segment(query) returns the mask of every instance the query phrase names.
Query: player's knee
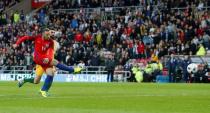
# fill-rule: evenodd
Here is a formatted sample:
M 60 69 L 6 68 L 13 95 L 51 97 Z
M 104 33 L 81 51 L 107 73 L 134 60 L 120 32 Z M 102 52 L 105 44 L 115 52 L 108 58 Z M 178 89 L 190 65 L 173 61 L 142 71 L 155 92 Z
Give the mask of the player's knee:
M 46 74 L 52 76 L 54 76 L 54 72 L 55 73 L 53 69 L 54 68 L 47 68 L 46 70 Z

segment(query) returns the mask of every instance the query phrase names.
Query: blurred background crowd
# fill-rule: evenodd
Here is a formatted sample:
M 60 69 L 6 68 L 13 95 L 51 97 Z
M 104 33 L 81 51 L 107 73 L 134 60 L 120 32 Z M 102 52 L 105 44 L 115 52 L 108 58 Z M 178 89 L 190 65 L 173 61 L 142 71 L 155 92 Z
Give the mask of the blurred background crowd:
M 0 0 L 0 11 L 3 11 L 9 8 L 10 7 L 14 6 L 15 4 L 20 2 L 22 0 Z
M 14 11 L 10 14 L 5 14 L 4 12 L 5 8 L 19 1 L 17 0 L 8 0 L 6 1 L 0 0 L 0 66 L 6 66 L 6 68 L 10 68 L 10 66 L 23 66 L 27 65 L 29 70 L 33 68 L 31 67 L 33 47 L 32 42 L 27 41 L 21 45 L 18 49 L 14 50 L 11 45 L 20 37 L 18 36 L 28 35 L 32 36 L 41 33 L 42 29 L 47 27 L 62 32 L 60 36 L 56 38 L 61 46 L 57 53 L 56 57 L 59 61 L 68 65 L 74 65 L 83 62 L 88 66 L 102 66 L 106 65 L 106 59 L 114 58 L 116 70 L 130 70 L 137 63 L 147 62 L 145 65 L 152 62 L 161 63 L 164 56 L 173 54 L 178 55 L 193 55 L 204 56 L 210 48 L 210 16 L 207 7 L 210 6 L 210 0 L 129 0 L 52 0 L 52 2 L 32 15 L 26 15 L 21 11 Z M 105 10 L 96 9 L 91 13 L 86 13 L 84 8 L 101 8 Z M 79 12 L 76 13 L 71 11 L 57 10 L 58 9 L 70 9 L 72 8 L 78 8 Z M 135 60 L 134 62 L 130 63 L 131 58 Z M 114 7 L 118 7 L 116 11 Z

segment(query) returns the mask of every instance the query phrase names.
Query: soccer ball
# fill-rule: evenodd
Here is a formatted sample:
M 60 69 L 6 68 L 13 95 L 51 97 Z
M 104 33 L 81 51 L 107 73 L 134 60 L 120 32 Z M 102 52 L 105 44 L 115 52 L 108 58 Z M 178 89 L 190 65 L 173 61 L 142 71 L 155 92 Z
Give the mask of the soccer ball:
M 187 68 L 188 73 L 194 74 L 195 73 L 198 71 L 198 65 L 194 63 L 192 63 L 188 65 Z
M 85 68 L 85 63 L 79 63 L 77 66 L 83 69 Z

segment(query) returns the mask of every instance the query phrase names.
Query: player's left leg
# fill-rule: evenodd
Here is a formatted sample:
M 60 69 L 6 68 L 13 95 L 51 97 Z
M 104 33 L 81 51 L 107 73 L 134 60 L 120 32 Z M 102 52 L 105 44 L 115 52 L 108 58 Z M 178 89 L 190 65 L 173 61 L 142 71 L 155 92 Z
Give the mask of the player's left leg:
M 45 80 L 44 85 L 43 84 L 41 91 L 40 89 L 40 93 L 41 93 L 43 97 L 48 97 L 49 96 L 48 92 L 52 84 L 54 75 L 54 71 L 53 67 L 49 67 L 51 68 L 47 68 L 45 72 L 46 72 L 47 76 Z
M 18 87 L 21 87 L 26 83 L 38 84 L 40 82 L 41 78 L 45 71 L 42 67 L 43 66 L 37 65 L 36 64 L 35 73 L 35 79 L 33 76 L 29 78 L 25 78 L 19 81 L 18 83 Z M 33 72 L 32 73 L 33 75 Z
M 69 71 L 67 72 L 73 73 L 77 73 L 81 71 L 83 69 L 79 67 L 77 67 L 75 68 L 71 66 L 68 66 L 59 62 L 55 59 L 54 60 L 54 56 L 55 50 L 51 48 L 50 47 L 47 51 L 47 55 L 42 58 L 44 58 L 43 61 L 41 59 L 42 62 L 40 62 L 44 64 L 42 65 L 47 65 L 45 64 L 52 66 L 54 66 L 62 70 Z M 39 61 L 40 61 L 40 59 L 36 59 Z M 43 62 L 44 60 L 46 62 Z
M 75 67 L 75 68 L 71 66 L 68 66 L 57 61 L 58 60 L 53 59 L 51 63 L 51 65 L 55 66 L 60 69 L 62 70 L 69 71 L 71 73 L 77 73 L 81 72 L 83 68 L 79 67 Z

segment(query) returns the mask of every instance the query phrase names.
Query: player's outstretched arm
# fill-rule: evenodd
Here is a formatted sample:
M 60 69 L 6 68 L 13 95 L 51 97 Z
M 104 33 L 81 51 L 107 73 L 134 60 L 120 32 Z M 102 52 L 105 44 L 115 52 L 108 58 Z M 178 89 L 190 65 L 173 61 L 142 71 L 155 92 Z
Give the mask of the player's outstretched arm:
M 18 45 L 27 40 L 34 40 L 36 38 L 33 36 L 21 36 L 23 37 L 19 37 L 15 44 L 13 44 L 13 48 L 17 48 L 18 46 Z

